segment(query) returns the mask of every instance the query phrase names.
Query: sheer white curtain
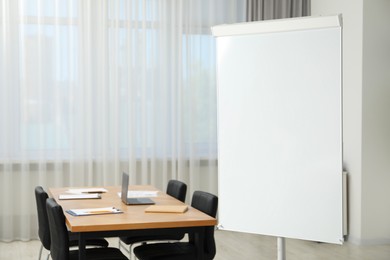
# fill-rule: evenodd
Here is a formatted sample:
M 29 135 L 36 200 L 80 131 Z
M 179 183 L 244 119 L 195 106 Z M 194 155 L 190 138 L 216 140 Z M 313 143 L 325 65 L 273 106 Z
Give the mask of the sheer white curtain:
M 294 17 L 309 16 L 311 11 L 311 0 L 247 0 L 247 9 L 246 11 L 247 21 L 256 21 L 274 19 L 289 18 Z
M 216 154 L 216 93 L 214 41 L 210 32 L 211 25 L 244 21 L 245 0 L 18 0 L 0 0 L 0 240 L 6 241 L 18 239 L 26 240 L 37 237 L 37 223 L 33 188 L 38 185 L 45 187 L 119 185 L 121 171 L 130 172 L 132 184 L 152 184 L 164 190 L 169 179 L 181 179 L 189 185 L 189 196 L 196 188 L 216 192 L 217 165 Z

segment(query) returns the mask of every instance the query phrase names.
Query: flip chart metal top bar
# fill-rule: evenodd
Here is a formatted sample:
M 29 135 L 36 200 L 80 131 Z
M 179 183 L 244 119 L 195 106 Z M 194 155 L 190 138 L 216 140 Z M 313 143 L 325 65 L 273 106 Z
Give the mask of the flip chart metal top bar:
M 228 36 L 241 35 L 256 34 L 269 33 L 290 31 L 294 31 L 314 29 L 319 29 L 341 27 L 342 23 L 341 15 L 323 16 L 312 16 L 295 18 L 279 19 L 270 20 L 254 22 L 249 22 L 233 24 L 224 24 L 211 27 L 213 35 L 217 37 Z

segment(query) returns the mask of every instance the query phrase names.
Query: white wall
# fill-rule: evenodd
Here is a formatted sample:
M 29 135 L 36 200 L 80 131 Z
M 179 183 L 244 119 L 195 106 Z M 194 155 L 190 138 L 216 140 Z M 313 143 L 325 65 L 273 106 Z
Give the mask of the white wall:
M 389 205 L 390 197 L 390 118 L 389 114 L 390 108 L 390 81 L 389 77 L 390 71 L 390 31 L 388 27 L 390 20 L 390 1 L 386 0 L 311 0 L 312 15 L 324 15 L 342 13 L 344 26 L 343 36 L 344 44 L 343 64 L 344 80 L 344 167 L 349 173 L 349 241 L 358 244 L 375 244 L 390 243 L 390 209 Z
M 390 23 L 390 0 L 364 0 L 363 9 L 363 89 L 362 103 L 363 105 L 362 116 L 363 121 L 362 128 L 362 203 L 362 239 L 364 244 L 381 243 L 386 241 L 390 244 L 390 31 L 389 27 Z

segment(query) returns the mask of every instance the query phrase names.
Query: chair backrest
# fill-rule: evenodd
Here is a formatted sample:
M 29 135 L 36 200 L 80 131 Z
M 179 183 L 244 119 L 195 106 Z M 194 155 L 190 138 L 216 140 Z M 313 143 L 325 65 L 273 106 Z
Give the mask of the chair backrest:
M 216 217 L 218 206 L 218 197 L 212 194 L 206 192 L 200 191 L 195 191 L 193 195 L 192 200 L 191 206 L 214 218 Z M 205 259 L 214 259 L 216 252 L 216 246 L 214 236 L 214 225 L 209 227 L 205 227 L 204 242 L 204 253 Z M 189 243 L 194 243 L 194 239 L 193 235 L 189 235 Z
M 35 194 L 37 210 L 38 218 L 38 231 L 39 237 L 43 246 L 48 250 L 50 250 L 50 232 L 48 218 L 46 208 L 46 201 L 48 197 L 48 195 L 41 186 L 37 186 L 35 189 Z
M 51 256 L 53 260 L 69 260 L 69 237 L 67 228 L 65 222 L 65 217 L 61 206 L 52 198 L 48 198 L 46 201 L 46 206 L 49 224 L 50 230 L 51 240 L 51 244 L 50 248 Z
M 185 202 L 186 195 L 187 189 L 187 185 L 184 183 L 180 181 L 176 180 L 170 180 L 168 183 L 166 193 L 171 196 L 183 202 Z

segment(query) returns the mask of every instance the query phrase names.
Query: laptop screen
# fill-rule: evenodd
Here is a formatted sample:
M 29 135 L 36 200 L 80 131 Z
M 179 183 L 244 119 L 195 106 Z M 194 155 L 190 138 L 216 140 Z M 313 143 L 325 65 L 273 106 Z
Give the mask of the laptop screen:
M 123 172 L 122 175 L 122 186 L 121 195 L 121 199 L 126 205 L 127 197 L 129 181 L 129 175 L 127 173 Z

